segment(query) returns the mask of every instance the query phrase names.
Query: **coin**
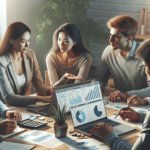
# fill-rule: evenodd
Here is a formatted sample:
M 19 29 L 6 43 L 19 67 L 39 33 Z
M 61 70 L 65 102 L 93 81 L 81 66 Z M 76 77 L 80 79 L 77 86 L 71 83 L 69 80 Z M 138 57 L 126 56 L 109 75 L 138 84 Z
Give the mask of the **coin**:
M 45 118 L 44 117 L 40 117 L 39 120 L 45 120 Z

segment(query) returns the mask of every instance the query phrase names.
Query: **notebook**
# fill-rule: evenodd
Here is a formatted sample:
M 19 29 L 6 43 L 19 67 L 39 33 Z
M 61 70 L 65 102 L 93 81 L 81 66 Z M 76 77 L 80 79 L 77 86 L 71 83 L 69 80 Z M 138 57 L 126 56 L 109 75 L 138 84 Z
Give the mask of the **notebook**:
M 60 102 L 61 100 L 61 98 L 65 98 L 68 102 L 70 105 L 70 109 L 72 117 L 72 119 L 74 127 L 75 130 L 88 135 L 88 136 L 92 136 L 90 134 L 90 130 L 96 123 L 101 122 L 109 122 L 113 127 L 113 132 L 117 134 L 118 135 L 120 135 L 136 130 L 135 128 L 125 125 L 121 123 L 116 122 L 113 120 L 107 118 L 107 114 L 105 108 L 99 82 L 95 82 L 93 83 L 89 83 L 78 86 L 74 86 L 69 88 L 65 88 L 57 90 L 55 90 L 57 100 L 60 105 L 61 109 L 63 105 L 64 104 Z M 94 137 L 97 137 L 95 134 Z

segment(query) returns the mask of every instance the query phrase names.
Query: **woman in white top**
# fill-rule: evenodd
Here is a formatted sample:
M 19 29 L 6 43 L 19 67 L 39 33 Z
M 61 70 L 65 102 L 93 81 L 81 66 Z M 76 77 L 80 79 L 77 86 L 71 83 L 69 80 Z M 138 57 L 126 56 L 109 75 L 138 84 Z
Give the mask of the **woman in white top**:
M 52 90 L 49 87 L 45 86 L 40 72 L 38 63 L 35 55 L 33 51 L 34 50 L 29 49 L 30 37 L 31 31 L 28 26 L 21 22 L 15 22 L 11 24 L 10 24 L 7 29 L 4 37 L 0 45 L 0 95 L 0 99 L 4 102 L 9 104 L 10 105 L 23 105 L 21 106 L 32 104 L 36 104 L 36 102 L 41 101 L 46 102 L 50 102 Z M 37 94 L 37 96 L 25 96 L 25 95 L 30 84 L 31 83 L 32 83 L 33 87 Z

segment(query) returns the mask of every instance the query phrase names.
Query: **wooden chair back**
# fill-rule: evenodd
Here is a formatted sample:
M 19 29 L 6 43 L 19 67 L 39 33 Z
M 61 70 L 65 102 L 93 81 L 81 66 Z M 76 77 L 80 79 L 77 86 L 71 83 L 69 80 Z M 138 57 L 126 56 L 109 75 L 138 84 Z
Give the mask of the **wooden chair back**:
M 48 75 L 48 71 L 46 69 L 45 74 L 45 85 L 46 85 L 50 87 L 50 83 Z

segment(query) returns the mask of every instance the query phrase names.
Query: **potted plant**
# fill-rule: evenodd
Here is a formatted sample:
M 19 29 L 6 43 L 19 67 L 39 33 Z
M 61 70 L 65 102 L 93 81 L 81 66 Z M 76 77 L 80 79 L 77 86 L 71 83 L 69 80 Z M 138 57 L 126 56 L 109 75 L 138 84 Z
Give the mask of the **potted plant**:
M 51 117 L 54 118 L 55 122 L 54 125 L 55 137 L 58 138 L 65 137 L 67 132 L 68 124 L 64 121 L 66 121 L 68 112 L 66 112 L 66 106 L 65 104 L 61 110 L 60 107 L 57 102 L 57 107 L 56 109 L 53 105 L 52 107 L 52 111 L 54 115 L 54 116 Z

